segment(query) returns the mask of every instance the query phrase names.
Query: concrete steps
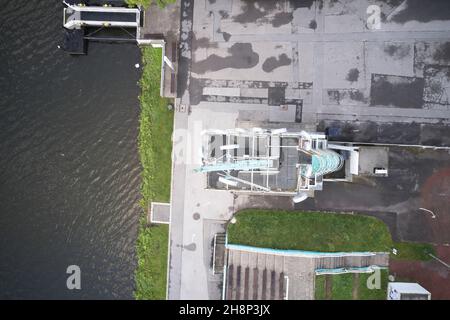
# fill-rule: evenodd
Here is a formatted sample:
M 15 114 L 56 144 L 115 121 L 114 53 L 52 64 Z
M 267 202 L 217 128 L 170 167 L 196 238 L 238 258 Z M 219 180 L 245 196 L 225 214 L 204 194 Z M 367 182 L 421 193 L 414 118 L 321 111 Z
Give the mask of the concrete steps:
M 283 269 L 284 267 L 284 257 L 280 256 L 268 255 L 245 252 L 229 251 L 227 277 L 227 286 L 226 299 L 231 300 L 264 300 L 268 299 L 273 300 L 279 300 L 283 299 L 285 294 L 284 275 Z
M 356 255 L 352 256 L 332 257 L 328 257 L 314 258 L 315 264 L 315 269 L 324 269 L 347 268 L 360 268 L 372 266 L 387 267 L 389 264 L 389 254 L 383 253 L 378 253 L 371 256 L 360 256 Z
M 224 272 L 225 258 L 225 250 L 226 234 L 224 233 L 217 233 L 214 238 L 214 258 L 213 256 L 214 261 L 213 270 L 214 274 L 221 274 Z

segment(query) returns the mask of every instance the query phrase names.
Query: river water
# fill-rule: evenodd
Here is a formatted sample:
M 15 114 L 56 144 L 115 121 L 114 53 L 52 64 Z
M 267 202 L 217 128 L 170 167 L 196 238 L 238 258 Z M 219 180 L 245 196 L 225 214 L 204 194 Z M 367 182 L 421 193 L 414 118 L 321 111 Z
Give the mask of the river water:
M 140 59 L 139 49 L 133 44 L 100 44 L 90 43 L 88 56 L 73 58 L 56 48 L 62 39 L 62 5 L 60 0 L 2 0 L 0 8 L 0 298 L 124 299 L 133 297 L 135 260 L 135 247 L 140 209 L 139 205 L 140 167 L 137 149 L 139 107 L 137 82 L 141 73 L 134 66 Z M 81 270 L 81 290 L 68 290 L 66 286 L 66 270 L 69 265 L 78 265 Z

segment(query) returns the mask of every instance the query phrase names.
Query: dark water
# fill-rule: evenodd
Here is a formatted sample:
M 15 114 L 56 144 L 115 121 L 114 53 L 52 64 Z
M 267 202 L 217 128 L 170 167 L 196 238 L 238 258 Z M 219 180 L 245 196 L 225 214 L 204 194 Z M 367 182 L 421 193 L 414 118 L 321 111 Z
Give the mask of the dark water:
M 134 287 L 135 252 L 134 248 L 140 211 L 139 204 L 140 169 L 137 148 L 138 121 L 139 111 L 137 82 L 140 75 L 133 65 L 140 60 L 139 49 L 134 45 L 90 44 L 88 57 L 72 58 L 56 48 L 61 39 L 62 9 L 60 0 L 0 0 L 0 298 L 95 298 L 132 298 Z M 74 292 L 66 288 L 66 267 L 73 264 L 81 267 L 81 290 Z

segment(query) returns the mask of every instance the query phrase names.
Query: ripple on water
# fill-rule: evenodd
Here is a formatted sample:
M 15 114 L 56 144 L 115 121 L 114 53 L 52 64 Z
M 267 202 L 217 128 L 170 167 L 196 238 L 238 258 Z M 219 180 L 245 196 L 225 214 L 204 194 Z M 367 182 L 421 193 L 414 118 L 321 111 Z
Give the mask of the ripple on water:
M 133 275 L 135 266 L 134 246 L 140 213 L 139 202 L 140 169 L 137 151 L 138 117 L 138 86 L 139 71 L 132 66 L 139 58 L 139 49 L 133 45 L 90 44 L 88 57 L 72 58 L 57 49 L 61 36 L 61 1 L 42 1 L 16 0 L 5 2 L 0 8 L 2 41 L 0 41 L 0 125 L 0 280 L 2 287 L 0 298 L 131 298 L 134 287 Z M 82 271 L 82 291 L 72 292 L 65 288 L 66 269 L 69 264 L 78 264 Z

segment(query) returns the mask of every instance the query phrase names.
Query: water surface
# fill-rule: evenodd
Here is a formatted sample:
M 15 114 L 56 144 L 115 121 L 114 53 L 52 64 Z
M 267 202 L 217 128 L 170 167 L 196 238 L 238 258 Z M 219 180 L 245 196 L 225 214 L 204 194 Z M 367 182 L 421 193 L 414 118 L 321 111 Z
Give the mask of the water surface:
M 139 89 L 136 84 L 140 75 L 134 64 L 140 60 L 139 48 L 132 44 L 90 44 L 88 56 L 73 58 L 58 49 L 62 31 L 62 5 L 60 0 L 16 0 L 2 2 L 0 12 L 0 298 L 48 298 L 79 299 L 132 298 L 134 287 L 133 273 L 135 268 L 135 242 L 140 211 L 139 202 L 140 169 L 137 147 L 139 106 L 138 99 Z M 69 291 L 66 287 L 66 267 L 71 264 L 80 265 L 82 275 L 80 291 Z

